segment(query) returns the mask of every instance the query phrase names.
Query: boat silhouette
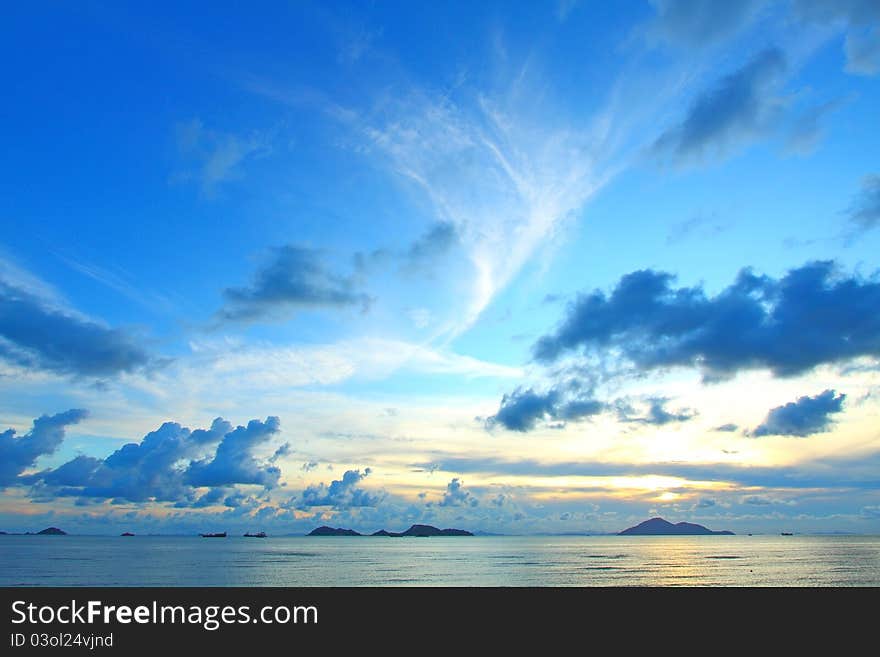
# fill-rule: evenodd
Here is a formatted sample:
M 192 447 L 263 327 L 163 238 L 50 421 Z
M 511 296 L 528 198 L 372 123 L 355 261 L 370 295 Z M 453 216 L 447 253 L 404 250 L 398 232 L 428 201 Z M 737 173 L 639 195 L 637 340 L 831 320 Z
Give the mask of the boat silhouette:
M 242 536 L 246 537 L 265 538 L 268 536 L 265 532 L 261 531 L 260 532 L 254 533 L 246 533 Z
M 226 532 L 221 532 L 223 533 L 204 533 L 200 534 L 201 537 L 210 538 L 224 538 L 227 536 Z

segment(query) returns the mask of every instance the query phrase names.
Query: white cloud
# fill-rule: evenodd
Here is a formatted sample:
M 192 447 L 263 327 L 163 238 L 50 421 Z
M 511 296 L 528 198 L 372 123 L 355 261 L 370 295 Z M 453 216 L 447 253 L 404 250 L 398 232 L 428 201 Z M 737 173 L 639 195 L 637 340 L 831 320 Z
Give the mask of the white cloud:
M 187 181 L 194 180 L 200 184 L 204 194 L 211 196 L 219 184 L 235 179 L 241 175 L 241 167 L 247 161 L 267 154 L 271 151 L 270 142 L 267 136 L 256 132 L 248 135 L 239 135 L 206 129 L 200 119 L 194 119 L 176 125 L 177 144 L 181 155 L 188 162 L 189 167 L 173 176 L 175 180 Z
M 234 339 L 191 342 L 192 356 L 181 360 L 177 369 L 167 375 L 173 379 L 185 379 L 196 385 L 196 379 L 215 389 L 231 386 L 245 386 L 251 390 L 300 387 L 314 385 L 332 385 L 351 379 L 381 380 L 400 370 L 430 374 L 452 374 L 468 377 L 516 378 L 522 376 L 522 369 L 479 360 L 475 358 L 404 341 L 382 338 L 357 338 L 324 345 L 298 346 L 281 346 L 266 344 L 246 344 Z
M 453 333 L 469 328 L 500 290 L 504 288 L 567 218 L 580 209 L 611 176 L 602 159 L 605 142 L 602 127 L 583 129 L 560 127 L 560 121 L 534 116 L 534 107 L 527 114 L 519 106 L 520 101 L 502 100 L 479 94 L 473 102 L 455 102 L 451 97 L 414 91 L 406 97 L 389 100 L 376 115 L 363 120 L 362 128 L 370 149 L 385 156 L 391 168 L 423 189 L 440 219 L 454 223 L 474 269 L 474 282 L 465 313 L 459 313 Z

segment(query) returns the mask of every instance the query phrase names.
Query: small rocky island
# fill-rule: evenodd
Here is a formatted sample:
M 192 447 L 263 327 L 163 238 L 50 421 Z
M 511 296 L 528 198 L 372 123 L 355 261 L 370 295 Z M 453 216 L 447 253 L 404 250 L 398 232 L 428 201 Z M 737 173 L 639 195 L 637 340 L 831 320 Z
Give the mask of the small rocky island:
M 682 522 L 675 524 L 671 523 L 660 517 L 656 517 L 645 521 L 633 527 L 628 528 L 618 533 L 618 535 L 651 535 L 655 536 L 664 535 L 734 535 L 734 532 L 725 530 L 719 531 L 713 531 L 701 525 L 687 522 Z
M 66 535 L 68 533 L 56 527 L 49 527 L 42 530 L 37 533 L 39 535 Z
M 350 529 L 339 528 L 335 528 L 327 526 L 321 526 L 311 531 L 307 536 L 363 536 L 360 533 Z
M 371 536 L 394 537 L 421 537 L 444 536 L 474 536 L 471 532 L 464 530 L 451 528 L 447 529 L 441 529 L 428 525 L 414 524 L 410 528 L 403 532 L 392 532 L 382 529 L 369 535 Z M 340 528 L 334 528 L 326 526 L 321 526 L 311 531 L 307 536 L 365 536 L 355 530 Z

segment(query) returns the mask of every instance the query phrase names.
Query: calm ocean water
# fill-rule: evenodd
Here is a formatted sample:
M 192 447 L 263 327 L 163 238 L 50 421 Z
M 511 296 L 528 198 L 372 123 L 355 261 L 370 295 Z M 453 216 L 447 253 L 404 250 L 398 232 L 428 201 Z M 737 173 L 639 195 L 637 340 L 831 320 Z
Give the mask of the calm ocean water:
M 206 539 L 195 537 L 102 537 L 0 536 L 0 586 L 551 586 L 704 585 L 717 586 L 880 586 L 880 537 L 853 536 L 545 537 L 488 537 L 408 539 L 286 537 Z

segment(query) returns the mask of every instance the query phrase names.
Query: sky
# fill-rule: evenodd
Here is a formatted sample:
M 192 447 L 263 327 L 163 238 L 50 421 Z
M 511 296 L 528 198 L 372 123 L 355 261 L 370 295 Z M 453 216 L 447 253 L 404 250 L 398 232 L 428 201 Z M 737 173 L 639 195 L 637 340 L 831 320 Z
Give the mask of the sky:
M 30 3 L 7 7 L 0 33 L 0 70 L 5 88 L 0 117 L 0 531 L 33 531 L 52 524 L 79 533 L 306 532 L 319 525 L 397 530 L 419 523 L 511 534 L 616 532 L 654 515 L 739 532 L 880 532 L 880 5 L 874 0 L 629 0 L 628 1 L 466 2 L 130 3 Z

